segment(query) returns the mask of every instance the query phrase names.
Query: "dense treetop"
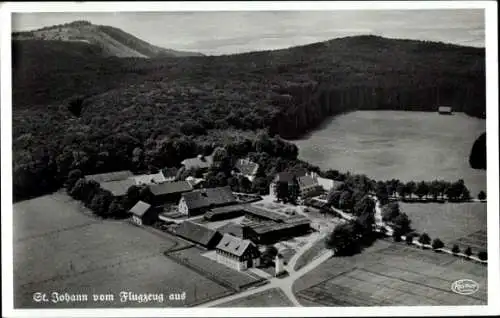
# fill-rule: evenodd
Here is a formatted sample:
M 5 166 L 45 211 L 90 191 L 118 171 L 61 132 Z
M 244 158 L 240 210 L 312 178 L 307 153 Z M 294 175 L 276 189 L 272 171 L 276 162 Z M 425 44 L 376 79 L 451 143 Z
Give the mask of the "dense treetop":
M 277 134 L 285 138 L 294 138 L 314 128 L 328 116 L 357 109 L 436 110 L 439 104 L 451 105 L 455 111 L 464 111 L 473 116 L 484 116 L 485 102 L 485 78 L 484 49 L 409 40 L 395 40 L 372 36 L 357 36 L 344 38 L 287 49 L 233 55 L 151 59 L 104 57 L 100 48 L 87 43 L 31 40 L 13 41 L 13 142 L 14 168 L 29 175 L 61 170 L 60 175 L 66 177 L 70 166 L 86 173 L 89 165 L 99 171 L 114 168 L 127 168 L 136 163 L 144 170 L 146 165 L 177 165 L 181 160 L 213 145 L 233 143 L 229 139 L 251 140 L 260 132 L 268 132 L 271 137 Z

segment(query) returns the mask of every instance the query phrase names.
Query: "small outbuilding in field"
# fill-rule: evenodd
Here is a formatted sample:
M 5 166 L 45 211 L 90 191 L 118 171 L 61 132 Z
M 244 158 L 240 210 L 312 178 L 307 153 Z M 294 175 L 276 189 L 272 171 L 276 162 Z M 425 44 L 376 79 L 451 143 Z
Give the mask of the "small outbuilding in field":
M 148 225 L 154 223 L 154 222 L 157 218 L 157 213 L 156 213 L 154 208 L 149 204 L 142 201 L 138 201 L 129 211 L 132 215 L 132 222 L 138 225 Z
M 446 106 L 439 106 L 438 111 L 439 114 L 451 115 L 452 113 L 452 107 Z

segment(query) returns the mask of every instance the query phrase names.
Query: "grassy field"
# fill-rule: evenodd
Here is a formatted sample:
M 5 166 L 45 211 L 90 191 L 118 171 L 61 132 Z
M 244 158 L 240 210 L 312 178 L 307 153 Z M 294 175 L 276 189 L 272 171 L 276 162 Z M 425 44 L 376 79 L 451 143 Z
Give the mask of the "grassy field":
M 149 228 L 141 228 L 124 221 L 100 220 L 79 212 L 80 205 L 61 192 L 19 203 L 14 205 L 14 304 L 15 308 L 106 307 L 131 307 L 142 306 L 157 307 L 188 306 L 203 300 L 214 299 L 232 292 L 228 289 L 205 277 L 163 256 L 164 251 L 173 248 L 177 248 L 185 244 L 172 236 Z M 105 302 L 37 303 L 33 302 L 33 292 L 51 293 L 55 291 L 62 293 L 84 293 L 90 295 L 94 293 L 110 293 L 115 296 L 113 300 Z M 120 302 L 117 296 L 122 291 L 130 291 L 134 293 L 162 293 L 166 294 L 187 292 L 185 301 L 145 302 Z
M 325 244 L 326 238 L 325 238 L 318 240 L 314 245 L 298 258 L 294 268 L 295 270 L 299 270 L 310 262 L 316 257 L 318 256 L 321 251 L 325 248 Z
M 418 181 L 423 180 L 430 181 L 437 178 L 452 181 L 464 179 L 466 186 L 471 190 L 471 195 L 476 196 L 480 190 L 486 190 L 486 172 L 469 168 L 468 159 L 473 144 L 477 137 L 486 130 L 486 120 L 469 117 L 464 114 L 456 113 L 451 116 L 443 116 L 433 112 L 375 111 L 357 111 L 336 117 L 308 136 L 294 142 L 299 148 L 299 158 L 325 169 L 334 169 L 356 173 L 362 173 L 378 180 L 397 178 L 403 181 L 414 180 Z
M 394 243 L 380 240 L 360 254 L 350 257 L 335 257 L 327 261 L 311 272 L 300 278 L 293 286 L 294 292 L 305 306 L 379 306 L 420 305 L 485 305 L 487 301 L 487 267 L 446 254 L 442 254 Z M 460 279 L 471 279 L 479 283 L 479 291 L 471 295 L 460 295 L 453 292 L 450 287 L 453 282 Z
M 482 249 L 486 250 L 487 244 L 486 236 L 487 224 L 487 204 L 481 203 L 447 204 L 437 204 L 432 203 L 426 204 L 410 204 L 400 203 L 401 210 L 407 213 L 412 222 L 412 227 L 420 233 L 427 232 L 431 238 L 439 238 L 445 243 L 446 247 L 451 248 L 456 242 L 462 250 L 470 245 L 474 253 Z
M 238 299 L 216 306 L 217 307 L 289 307 L 293 306 L 293 305 L 283 292 L 279 289 L 271 289 L 242 298 Z
M 202 255 L 205 251 L 195 247 L 169 253 L 168 256 L 181 262 L 185 262 L 187 266 L 201 273 L 205 276 L 209 277 L 223 285 L 235 290 L 237 290 L 241 287 L 252 285 L 262 281 L 262 278 L 253 275 L 247 272 L 239 272 L 227 266 L 218 263 Z

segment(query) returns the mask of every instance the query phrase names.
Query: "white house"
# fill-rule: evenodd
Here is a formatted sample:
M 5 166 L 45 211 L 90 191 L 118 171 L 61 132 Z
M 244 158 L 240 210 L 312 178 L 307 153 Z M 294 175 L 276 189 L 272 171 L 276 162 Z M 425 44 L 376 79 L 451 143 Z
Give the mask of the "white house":
M 252 267 L 256 267 L 260 265 L 260 253 L 256 245 L 249 240 L 244 240 L 228 234 L 224 234 L 224 235 L 216 247 L 216 261 L 238 271 L 243 271 Z

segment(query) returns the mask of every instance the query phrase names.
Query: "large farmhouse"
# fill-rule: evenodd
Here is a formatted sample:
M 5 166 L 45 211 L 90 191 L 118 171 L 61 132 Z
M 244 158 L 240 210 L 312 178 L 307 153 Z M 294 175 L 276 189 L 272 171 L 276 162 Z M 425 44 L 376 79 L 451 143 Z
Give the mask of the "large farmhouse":
M 158 184 L 166 182 L 167 180 L 164 176 L 162 172 L 161 171 L 155 174 L 145 174 L 132 176 L 131 178 L 135 181 L 136 185 L 141 185 Z
M 213 159 L 212 155 L 209 156 L 199 155 L 196 157 L 192 158 L 188 158 L 182 161 L 181 163 L 186 170 L 195 169 L 200 169 L 205 170 L 211 167 L 213 163 Z
M 216 261 L 239 271 L 243 271 L 252 267 L 256 267 L 260 265 L 260 253 L 256 245 L 248 240 L 244 240 L 227 234 L 226 233 L 216 247 Z
M 123 180 L 119 180 L 103 182 L 100 182 L 100 187 L 103 189 L 108 191 L 112 193 L 112 195 L 116 198 L 120 198 L 125 196 L 127 192 L 130 187 L 136 184 L 134 180 L 130 179 L 125 179 Z
M 90 175 L 85 176 L 85 180 L 92 180 L 98 182 L 98 183 L 115 181 L 124 180 L 129 178 L 133 176 L 133 172 L 126 170 L 122 170 L 124 171 L 118 171 L 106 173 Z
M 178 207 L 179 212 L 185 215 L 192 216 L 203 214 L 211 208 L 220 207 L 237 203 L 237 201 L 229 187 L 221 187 L 217 188 L 209 188 L 196 190 L 182 194 Z
M 305 198 L 315 196 L 320 194 L 323 192 L 323 188 L 319 184 L 317 179 L 310 175 L 306 175 L 298 178 L 297 179 L 299 187 L 299 195 L 301 198 Z

